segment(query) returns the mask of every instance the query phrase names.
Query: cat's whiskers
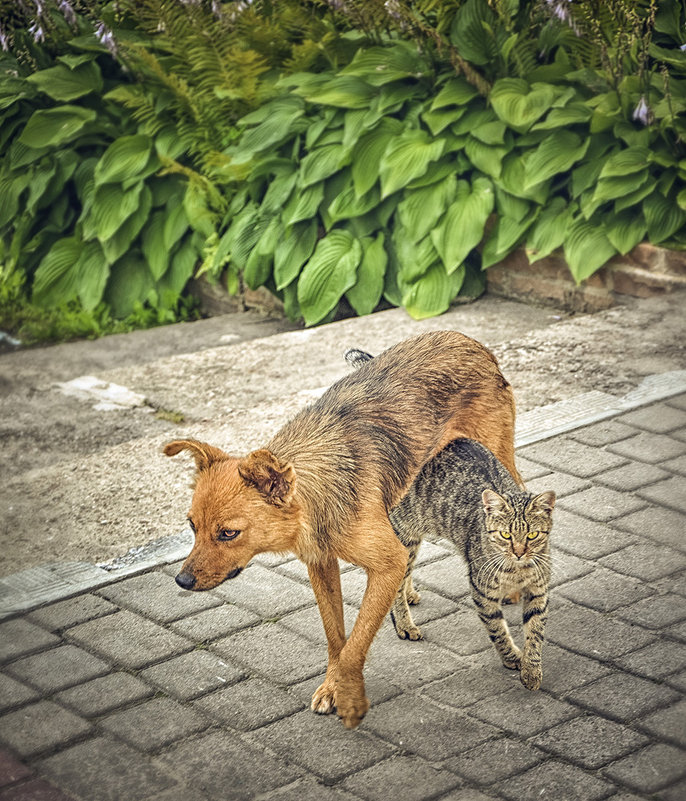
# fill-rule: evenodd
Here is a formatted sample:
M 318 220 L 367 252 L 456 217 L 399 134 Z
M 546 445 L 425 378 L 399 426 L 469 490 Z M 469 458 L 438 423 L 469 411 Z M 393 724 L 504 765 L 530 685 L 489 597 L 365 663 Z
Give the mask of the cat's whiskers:
M 488 584 L 493 573 L 493 569 L 498 570 L 501 568 L 502 557 L 502 553 L 494 553 L 496 554 L 484 555 L 483 560 L 486 560 L 480 568 L 475 580 L 475 585 L 480 586 L 485 582 L 482 582 L 482 575 L 486 570 L 486 575 L 489 579 L 484 583 Z

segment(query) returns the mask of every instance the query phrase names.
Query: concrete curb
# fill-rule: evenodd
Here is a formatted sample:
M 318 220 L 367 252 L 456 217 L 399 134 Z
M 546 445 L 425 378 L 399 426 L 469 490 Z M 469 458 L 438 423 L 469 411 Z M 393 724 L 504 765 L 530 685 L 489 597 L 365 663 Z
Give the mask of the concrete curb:
M 0 579 L 0 620 L 29 611 L 37 607 L 73 596 L 142 572 L 154 567 L 178 561 L 186 556 L 192 545 L 192 535 L 189 529 L 149 543 L 105 564 L 78 562 L 47 563 Z M 518 417 L 514 444 L 518 448 L 559 435 L 655 402 L 686 392 L 686 369 L 646 377 L 640 385 L 621 398 L 598 391 L 583 393 L 572 398 L 531 410 Z

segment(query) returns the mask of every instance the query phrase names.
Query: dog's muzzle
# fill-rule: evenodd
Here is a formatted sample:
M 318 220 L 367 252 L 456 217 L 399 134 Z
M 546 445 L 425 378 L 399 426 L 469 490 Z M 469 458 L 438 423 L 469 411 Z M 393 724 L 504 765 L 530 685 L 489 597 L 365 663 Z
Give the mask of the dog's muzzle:
M 177 585 L 186 590 L 192 590 L 196 582 L 195 576 L 189 573 L 185 572 L 180 572 L 175 578 Z

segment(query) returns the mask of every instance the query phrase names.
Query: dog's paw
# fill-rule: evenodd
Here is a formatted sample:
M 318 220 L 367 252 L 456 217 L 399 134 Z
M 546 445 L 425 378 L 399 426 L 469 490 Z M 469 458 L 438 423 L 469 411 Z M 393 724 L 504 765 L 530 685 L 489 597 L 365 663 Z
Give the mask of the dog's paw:
M 334 689 L 325 681 L 322 685 L 320 685 L 312 696 L 311 705 L 311 710 L 316 713 L 322 715 L 331 714 L 336 710 Z
M 410 625 L 401 627 L 396 624 L 396 630 L 397 636 L 401 639 L 415 641 L 423 639 L 422 631 L 415 625 Z
M 540 688 L 542 680 L 542 669 L 540 665 L 535 666 L 527 665 L 522 665 L 520 673 L 520 679 L 524 687 L 532 691 L 538 690 Z
M 336 688 L 335 699 L 335 703 L 336 711 L 346 728 L 353 729 L 358 726 L 366 714 L 370 705 L 365 693 L 364 682 L 343 682 L 339 681 Z

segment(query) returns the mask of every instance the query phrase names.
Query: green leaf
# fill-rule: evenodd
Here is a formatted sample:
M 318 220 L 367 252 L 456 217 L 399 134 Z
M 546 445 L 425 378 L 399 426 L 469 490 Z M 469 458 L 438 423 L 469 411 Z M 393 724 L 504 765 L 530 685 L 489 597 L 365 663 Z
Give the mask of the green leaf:
M 425 174 L 430 163 L 441 157 L 445 143 L 441 140 L 433 140 L 422 130 L 409 130 L 391 141 L 382 157 L 379 171 L 382 190 L 382 199 L 402 188 L 415 179 Z
M 647 225 L 642 215 L 636 214 L 634 210 L 623 212 L 619 214 L 609 214 L 604 216 L 604 223 L 606 234 L 609 240 L 619 253 L 625 255 L 644 239 L 647 229 Z
M 296 190 L 296 192 L 284 209 L 283 214 L 284 223 L 289 226 L 301 221 L 310 219 L 314 217 L 324 197 L 324 181 L 307 188 L 301 192 Z
M 328 214 L 332 225 L 343 219 L 348 219 L 366 214 L 380 204 L 379 189 L 375 186 L 364 195 L 360 197 L 356 194 L 352 183 L 338 194 L 328 208 Z
M 52 145 L 58 145 L 66 143 L 76 137 L 82 130 L 86 124 L 95 121 L 97 115 L 95 110 L 69 105 L 62 105 L 54 108 L 34 111 L 19 137 L 18 141 L 31 148 L 42 148 Z
M 165 249 L 170 252 L 175 245 L 188 230 L 189 224 L 183 204 L 173 203 L 167 205 L 163 236 L 163 241 Z
M 106 184 L 96 188 L 90 210 L 84 221 L 84 238 L 89 239 L 96 236 L 102 243 L 110 239 L 127 218 L 135 212 L 139 205 L 140 197 L 144 184 L 140 182 L 127 191 L 117 184 Z
M 448 274 L 454 272 L 462 263 L 467 255 L 482 239 L 485 224 L 494 206 L 494 194 L 492 184 L 488 179 L 480 177 L 475 179 L 471 187 L 467 181 L 458 181 L 456 200 L 451 204 L 439 226 L 431 230 L 431 239 L 441 258 Z
M 99 243 L 97 241 L 85 243 L 78 261 L 74 268 L 77 274 L 78 295 L 83 307 L 87 311 L 92 311 L 101 301 L 110 272 L 110 268 Z
M 563 244 L 567 230 L 572 220 L 572 209 L 568 207 L 564 199 L 558 196 L 553 198 L 543 209 L 528 234 L 526 240 L 526 251 L 530 264 L 549 255 Z
M 458 121 L 464 113 L 464 109 L 445 109 L 447 110 L 427 111 L 422 113 L 421 117 L 431 132 L 433 136 L 437 136 L 449 126 Z
M 593 193 L 592 202 L 597 204 L 610 200 L 623 197 L 639 189 L 649 180 L 649 172 L 647 167 L 640 172 L 620 176 L 600 178 Z
M 413 242 L 405 233 L 404 229 L 396 227 L 392 235 L 392 240 L 397 268 L 398 285 L 405 285 L 413 282 L 425 274 L 432 265 L 439 262 L 440 258 L 430 236 L 426 237 L 418 242 Z
M 207 194 L 199 183 L 195 181 L 189 181 L 184 194 L 182 203 L 190 226 L 196 231 L 198 231 L 206 237 L 211 236 L 215 232 L 218 221 L 218 215 L 214 213 L 208 204 Z
M 163 290 L 169 290 L 176 296 L 180 295 L 193 274 L 198 258 L 197 252 L 191 241 L 191 237 L 187 237 L 172 257 L 169 268 L 162 278 L 158 283 L 158 289 Z
M 340 144 L 332 144 L 317 148 L 306 155 L 300 164 L 300 186 L 304 189 L 323 180 L 339 170 L 343 165 L 345 152 Z
M 384 235 L 381 231 L 376 238 L 366 238 L 362 241 L 363 255 L 357 270 L 356 282 L 345 294 L 348 301 L 358 315 L 365 315 L 373 312 L 380 300 L 383 293 L 385 272 L 388 259 L 384 246 Z
M 371 47 L 358 49 L 351 63 L 341 70 L 340 74 L 360 77 L 373 86 L 380 86 L 390 82 L 410 77 L 421 78 L 428 70 L 428 66 L 425 60 L 418 52 L 415 46 L 402 42 L 390 47 Z
M 497 180 L 500 176 L 502 168 L 502 161 L 504 157 L 508 152 L 508 148 L 503 146 L 494 146 L 488 145 L 470 136 L 465 145 L 465 153 L 473 165 L 482 172 Z
M 83 249 L 83 242 L 75 237 L 68 237 L 57 240 L 41 261 L 34 276 L 32 297 L 35 303 L 41 306 L 61 305 L 72 299 L 77 295 L 78 287 L 78 274 L 77 265 Z
M 70 101 L 94 91 L 102 91 L 103 81 L 98 65 L 90 61 L 71 68 L 61 64 L 34 73 L 25 79 L 30 83 L 35 85 L 37 89 L 56 101 Z
M 651 154 L 648 148 L 644 147 L 630 147 L 617 152 L 609 158 L 605 160 L 599 176 L 601 179 L 612 177 L 622 177 L 636 172 L 643 171 L 652 160 Z
M 580 136 L 570 130 L 559 130 L 546 137 L 527 159 L 525 167 L 525 191 L 554 176 L 567 171 L 584 156 L 589 144 L 589 139 L 582 140 Z
M 337 305 L 344 293 L 355 284 L 357 268 L 362 256 L 362 249 L 359 241 L 346 231 L 334 230 L 318 243 L 314 253 L 303 269 L 298 280 L 298 301 L 307 325 L 312 325 L 320 321 Z
M 530 131 L 551 130 L 567 127 L 579 123 L 587 123 L 592 116 L 592 112 L 585 103 L 577 102 L 568 104 L 568 105 L 562 108 L 552 108 L 544 120 L 535 124 L 531 127 Z
M 393 118 L 382 121 L 374 130 L 360 139 L 353 153 L 352 174 L 355 190 L 358 196 L 364 196 L 376 182 L 379 176 L 379 168 L 382 157 L 389 145 L 402 129 L 402 124 Z
M 447 106 L 461 106 L 465 105 L 473 98 L 478 95 L 478 90 L 463 78 L 457 77 L 449 80 L 435 97 L 430 108 L 432 112 Z
M 416 242 L 424 238 L 436 224 L 450 203 L 454 200 L 457 189 L 456 178 L 452 175 L 440 182 L 415 190 L 406 189 L 403 195 L 403 199 L 397 206 L 396 219 L 404 228 L 410 240 Z
M 403 292 L 402 304 L 413 319 L 423 319 L 441 314 L 448 309 L 452 300 L 457 294 L 459 287 L 447 274 L 442 264 L 436 262 L 428 269 L 426 273 Z M 458 271 L 463 275 L 464 271 Z
M 166 216 L 166 211 L 156 211 L 151 215 L 142 235 L 142 250 L 149 267 L 150 273 L 155 280 L 160 279 L 168 269 L 169 263 L 169 251 L 164 244 L 164 236 Z
M 231 261 L 242 270 L 246 269 L 247 262 L 253 250 L 271 221 L 269 217 L 262 215 L 251 207 L 247 207 L 232 223 L 232 238 Z
M 128 253 L 112 266 L 110 276 L 105 291 L 104 300 L 111 309 L 115 318 L 124 318 L 133 312 L 137 304 L 142 304 L 154 287 L 154 283 L 147 265 L 139 253 Z
M 657 185 L 657 181 L 651 177 L 642 185 L 636 190 L 623 197 L 616 199 L 614 203 L 614 212 L 618 213 L 624 210 L 638 205 L 656 189 Z
M 680 208 L 676 202 L 665 197 L 658 192 L 654 192 L 644 200 L 642 206 L 647 224 L 649 239 L 653 244 L 657 244 L 667 239 L 679 230 L 686 221 L 686 212 Z
M 304 97 L 308 102 L 344 108 L 359 109 L 368 108 L 376 91 L 364 81 L 357 77 L 349 75 L 339 75 L 308 92 Z
M 471 63 L 477 65 L 484 65 L 497 61 L 499 46 L 493 32 L 496 25 L 496 18 L 493 12 L 485 0 L 468 0 L 459 7 L 453 19 L 450 35 L 450 41 L 457 49 L 462 57 Z
M 302 119 L 304 114 L 304 103 L 298 98 L 291 96 L 265 105 L 263 108 L 266 113 L 264 120 L 254 128 L 246 128 L 232 157 L 239 162 L 251 158 L 253 154 L 267 149 L 283 141 L 290 136 L 293 132 L 306 130 L 308 123 Z M 252 115 L 248 115 L 238 123 L 245 123 Z
M 144 170 L 148 162 L 152 146 L 152 140 L 147 135 L 140 134 L 131 136 L 122 136 L 115 140 L 105 151 L 96 165 L 94 177 L 96 186 L 106 183 L 119 183 L 128 179 L 136 177 Z
M 520 220 L 505 216 L 499 216 L 484 245 L 482 253 L 482 269 L 486 269 L 504 258 L 516 248 L 531 225 L 539 210 L 535 209 Z
M 487 122 L 477 126 L 470 132 L 471 136 L 488 145 L 495 145 L 504 144 L 505 140 L 505 134 L 507 127 L 502 121 L 496 120 L 497 121 Z
M 291 229 L 287 230 L 281 241 L 277 244 L 274 255 L 274 279 L 277 290 L 282 290 L 289 286 L 298 275 L 303 265 L 310 257 L 314 249 L 317 238 L 317 221 L 313 219 L 295 224 Z
M 607 263 L 616 252 L 615 248 L 608 239 L 603 226 L 593 225 L 582 218 L 577 220 L 570 225 L 567 231 L 564 243 L 564 255 L 571 272 L 577 283 L 586 279 Z
M 247 260 L 244 272 L 244 278 L 248 286 L 252 289 L 256 289 L 267 282 L 271 273 L 274 254 L 279 242 L 283 240 L 284 230 L 280 218 L 275 217 L 270 220 L 250 254 Z
M 152 191 L 145 185 L 139 199 L 138 207 L 135 212 L 128 217 L 111 238 L 101 243 L 103 252 L 108 263 L 112 264 L 124 255 L 138 235 L 149 217 L 152 204 Z
M 489 97 L 493 108 L 500 119 L 511 127 L 521 132 L 525 132 L 539 119 L 547 112 L 555 100 L 555 90 L 552 85 L 544 83 L 535 83 L 530 86 L 523 78 L 503 78 L 496 81 L 491 90 Z

